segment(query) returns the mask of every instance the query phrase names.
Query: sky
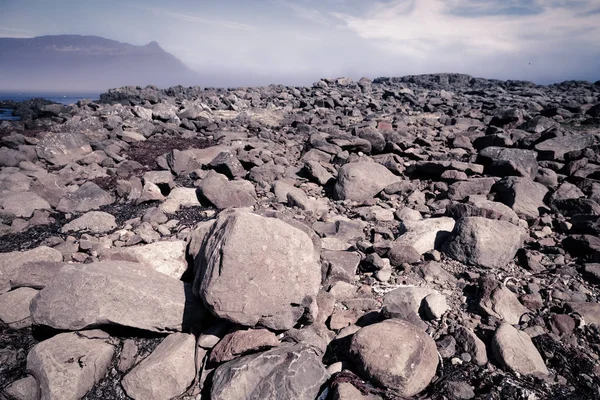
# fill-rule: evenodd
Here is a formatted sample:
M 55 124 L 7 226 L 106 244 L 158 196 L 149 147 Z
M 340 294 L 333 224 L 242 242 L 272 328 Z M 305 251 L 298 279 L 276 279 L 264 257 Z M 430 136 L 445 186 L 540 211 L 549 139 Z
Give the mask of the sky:
M 479 77 L 502 79 L 522 79 L 544 84 L 573 79 L 600 80 L 600 0 L 255 0 L 128 0 L 52 0 L 0 0 L 0 37 L 28 37 L 59 34 L 95 35 L 141 46 L 154 40 L 193 69 L 211 76 L 229 76 L 239 85 L 259 85 L 273 83 L 304 85 L 325 77 L 374 77 L 445 72 L 465 73 Z

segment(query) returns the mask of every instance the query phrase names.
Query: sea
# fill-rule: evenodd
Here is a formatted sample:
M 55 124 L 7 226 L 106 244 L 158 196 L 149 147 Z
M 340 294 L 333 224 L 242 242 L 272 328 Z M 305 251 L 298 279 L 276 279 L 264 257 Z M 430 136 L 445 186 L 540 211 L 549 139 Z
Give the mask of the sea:
M 19 102 L 35 98 L 43 98 L 61 104 L 73 104 L 80 100 L 86 99 L 91 100 L 98 100 L 101 93 L 75 93 L 43 92 L 4 92 L 0 91 L 0 101 L 11 100 Z M 17 120 L 20 118 L 12 116 L 12 109 L 0 108 L 0 121 L 5 120 Z

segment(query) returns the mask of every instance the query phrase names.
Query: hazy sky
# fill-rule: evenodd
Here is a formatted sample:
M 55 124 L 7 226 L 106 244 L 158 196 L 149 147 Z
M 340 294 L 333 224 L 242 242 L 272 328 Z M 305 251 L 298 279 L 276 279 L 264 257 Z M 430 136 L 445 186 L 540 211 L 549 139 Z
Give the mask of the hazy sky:
M 50 1 L 0 0 L 0 37 L 29 37 L 52 34 L 75 34 L 96 35 L 140 46 L 154 40 L 193 69 L 210 74 L 234 75 L 243 84 L 283 83 L 288 84 L 308 84 L 322 77 L 350 76 L 354 78 L 441 72 L 459 72 L 489 78 L 530 80 L 545 83 L 574 79 L 600 80 L 600 0 L 242 0 L 174 0 L 166 1 L 144 0 L 117 1 L 55 0 Z

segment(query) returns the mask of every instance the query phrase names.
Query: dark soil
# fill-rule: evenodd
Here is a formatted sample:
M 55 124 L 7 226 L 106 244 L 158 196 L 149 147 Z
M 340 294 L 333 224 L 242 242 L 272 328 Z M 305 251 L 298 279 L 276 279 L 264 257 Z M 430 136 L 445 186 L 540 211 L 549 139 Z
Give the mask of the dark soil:
M 0 395 L 5 387 L 11 383 L 21 378 L 25 377 L 26 361 L 29 350 L 39 342 L 34 338 L 31 327 L 18 330 L 10 329 L 4 324 L 0 323 Z
M 172 150 L 201 149 L 213 146 L 215 144 L 213 140 L 202 137 L 186 138 L 169 137 L 167 138 L 154 138 L 144 141 L 133 143 L 129 149 L 125 151 L 129 159 L 137 162 L 153 170 L 159 169 L 156 162 L 156 158 Z

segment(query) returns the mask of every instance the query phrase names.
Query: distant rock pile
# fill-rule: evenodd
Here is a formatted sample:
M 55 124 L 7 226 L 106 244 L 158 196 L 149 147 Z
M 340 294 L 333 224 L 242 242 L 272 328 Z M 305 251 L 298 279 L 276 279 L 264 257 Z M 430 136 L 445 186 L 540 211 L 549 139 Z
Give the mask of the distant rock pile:
M 0 399 L 34 400 L 119 399 L 154 400 L 181 399 L 244 400 L 248 399 L 335 400 L 428 398 L 435 399 L 599 399 L 600 393 L 600 85 L 577 81 L 542 87 L 526 82 L 484 80 L 455 73 L 369 80 L 324 79 L 309 87 L 274 86 L 237 89 L 128 87 L 108 91 L 99 101 L 66 106 L 38 104 L 19 121 L 0 122 Z

